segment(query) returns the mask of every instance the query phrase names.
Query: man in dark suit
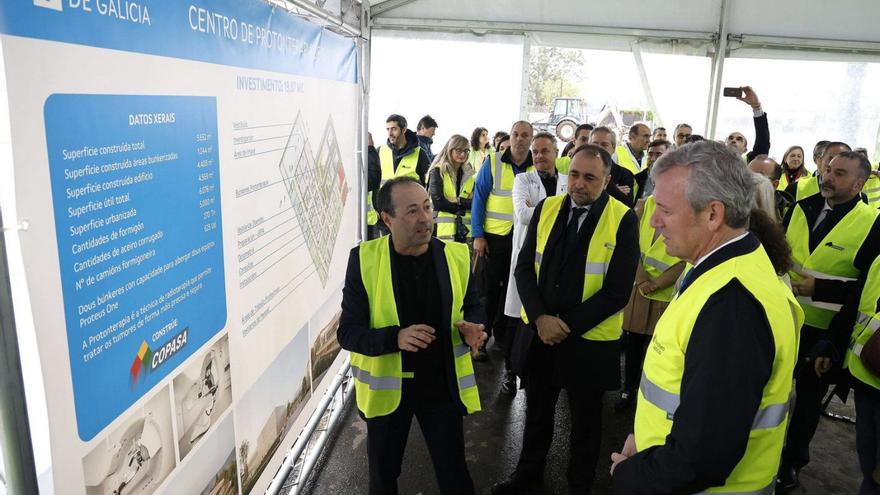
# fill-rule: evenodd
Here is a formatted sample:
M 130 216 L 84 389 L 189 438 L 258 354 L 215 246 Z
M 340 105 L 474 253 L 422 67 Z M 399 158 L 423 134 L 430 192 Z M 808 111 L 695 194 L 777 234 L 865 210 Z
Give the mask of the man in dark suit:
M 619 343 L 622 321 L 622 311 L 628 300 L 639 259 L 637 217 L 627 206 L 609 196 L 605 189 L 609 182 L 612 163 L 610 155 L 598 146 L 586 145 L 578 148 L 572 157 L 568 177 L 568 195 L 549 197 L 537 205 L 516 265 L 515 278 L 529 324 L 524 324 L 519 331 L 531 334 L 525 377 L 527 408 L 522 451 L 515 472 L 492 488 L 494 494 L 520 494 L 540 484 L 553 434 L 556 403 L 561 389 L 566 389 L 571 411 L 571 442 L 568 475 L 569 493 L 588 493 L 592 486 L 600 445 L 603 392 L 619 388 Z
M 418 420 L 434 465 L 441 494 L 474 494 L 474 488 L 465 461 L 462 416 L 481 409 L 470 353 L 485 342 L 484 313 L 470 277 L 470 256 L 466 244 L 447 243 L 432 237 L 433 215 L 430 199 L 423 186 L 413 177 L 398 177 L 388 181 L 378 191 L 376 204 L 382 220 L 390 229 L 390 235 L 362 243 L 351 251 L 343 290 L 342 313 L 337 334 L 341 347 L 351 352 L 351 367 L 358 409 L 367 426 L 367 448 L 369 467 L 369 494 L 390 495 L 398 493 L 397 483 L 412 417 Z

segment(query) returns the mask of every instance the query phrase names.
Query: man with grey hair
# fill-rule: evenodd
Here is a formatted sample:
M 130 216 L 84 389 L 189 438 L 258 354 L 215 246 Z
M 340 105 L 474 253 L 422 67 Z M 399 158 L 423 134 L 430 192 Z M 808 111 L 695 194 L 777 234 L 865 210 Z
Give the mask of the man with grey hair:
M 779 475 L 779 489 L 789 489 L 798 486 L 799 471 L 810 462 L 809 445 L 817 427 L 821 411 L 821 403 L 832 381 L 829 376 L 817 377 L 820 372 L 830 371 L 830 359 L 826 360 L 827 368 L 813 370 L 817 355 L 827 355 L 830 330 L 848 296 L 861 294 L 863 282 L 858 280 L 880 253 L 880 224 L 876 210 L 863 202 L 860 193 L 870 173 L 870 164 L 863 155 L 849 150 L 843 151 L 840 144 L 832 143 L 826 146 L 819 193 L 798 201 L 790 210 L 784 220 L 787 241 L 791 247 L 796 269 L 791 273 L 793 290 L 806 316 L 799 349 L 799 369 L 795 376 L 797 400 L 793 411 Z M 826 161 L 830 152 L 835 154 L 831 161 Z M 841 350 L 846 349 L 846 339 Z
M 612 454 L 613 481 L 616 494 L 653 493 L 697 493 L 711 488 L 724 493 L 772 493 L 784 439 L 791 382 L 803 312 L 785 284 L 777 276 L 773 261 L 749 227 L 754 182 L 739 156 L 722 144 L 706 140 L 668 152 L 652 168 L 657 207 L 650 223 L 664 236 L 668 253 L 695 265 L 686 272 L 671 303 L 658 323 L 646 356 L 638 398 L 634 435 L 630 435 L 621 452 Z

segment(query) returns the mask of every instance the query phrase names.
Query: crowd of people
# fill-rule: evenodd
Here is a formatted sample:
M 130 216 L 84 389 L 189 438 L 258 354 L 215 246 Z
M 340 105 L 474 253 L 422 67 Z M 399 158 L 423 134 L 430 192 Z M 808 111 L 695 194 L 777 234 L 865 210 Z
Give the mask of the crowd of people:
M 604 397 L 615 390 L 614 412 L 636 409 L 632 433 L 610 461 L 615 493 L 770 493 L 793 489 L 810 460 L 809 450 L 830 385 L 841 398 L 855 391 L 857 458 L 863 474 L 860 494 L 880 494 L 880 338 L 874 339 L 880 324 L 880 174 L 864 152 L 839 141 L 819 141 L 811 149 L 816 172 L 808 172 L 803 146 L 790 146 L 777 162 L 770 154 L 770 125 L 755 91 L 744 86 L 738 98 L 752 109 L 755 138 L 751 148 L 743 132 L 731 132 L 723 142 L 705 139 L 683 122 L 672 131 L 636 122 L 621 143 L 614 129 L 583 123 L 560 152 L 556 137 L 521 120 L 492 136 L 481 126 L 468 137 L 455 133 L 434 156 L 432 147 L 437 121 L 426 115 L 412 132 L 404 116 L 386 118 L 387 143 L 368 149 L 368 239 L 352 250 L 345 280 L 338 340 L 350 353 L 358 410 L 367 423 L 370 494 L 395 494 L 411 418 L 420 422 L 442 494 L 475 493 L 465 458 L 462 416 L 481 410 L 473 361 L 487 360 L 486 343 L 491 337 L 505 357 L 501 394 L 527 394 L 521 453 L 514 471 L 491 487 L 492 494 L 525 494 L 541 485 L 553 434 L 557 398 L 565 388 L 570 410 L 569 493 L 590 493 L 598 466 Z

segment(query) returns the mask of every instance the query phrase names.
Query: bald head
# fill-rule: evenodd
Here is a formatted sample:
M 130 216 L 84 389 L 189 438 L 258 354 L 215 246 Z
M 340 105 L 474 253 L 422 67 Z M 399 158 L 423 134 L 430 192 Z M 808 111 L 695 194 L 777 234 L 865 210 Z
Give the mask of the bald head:
M 759 173 L 765 176 L 773 183 L 774 187 L 778 186 L 778 183 L 781 177 L 781 166 L 774 160 L 766 155 L 759 155 L 748 164 L 749 169 L 753 172 Z

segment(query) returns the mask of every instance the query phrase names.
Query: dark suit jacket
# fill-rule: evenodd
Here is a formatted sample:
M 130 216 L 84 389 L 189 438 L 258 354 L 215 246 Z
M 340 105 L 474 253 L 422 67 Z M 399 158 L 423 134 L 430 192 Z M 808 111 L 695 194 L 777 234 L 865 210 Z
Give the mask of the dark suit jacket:
M 602 288 L 585 301 L 581 301 L 587 250 L 599 219 L 609 200 L 609 196 L 604 192 L 592 206 L 578 232 L 580 250 L 574 251 L 562 249 L 571 203 L 570 196 L 565 199 L 545 247 L 540 277 L 535 277 L 534 262 L 538 224 L 543 206 L 543 201 L 537 205 L 515 268 L 515 280 L 529 320 L 534 323 L 541 314 L 559 316 L 573 332 L 566 340 L 555 346 L 546 346 L 534 335 L 519 344 L 519 350 L 524 359 L 539 347 L 542 354 L 552 353 L 553 378 L 560 386 L 573 385 L 586 385 L 611 390 L 619 387 L 619 349 L 617 340 L 604 342 L 584 339 L 581 335 L 624 308 L 629 298 L 639 259 L 638 232 L 638 221 L 634 212 L 628 211 L 620 222 L 614 249 Z M 553 269 L 561 262 L 564 270 Z M 524 372 L 528 373 L 528 365 L 523 362 Z M 563 294 L 559 298 L 552 294 Z

